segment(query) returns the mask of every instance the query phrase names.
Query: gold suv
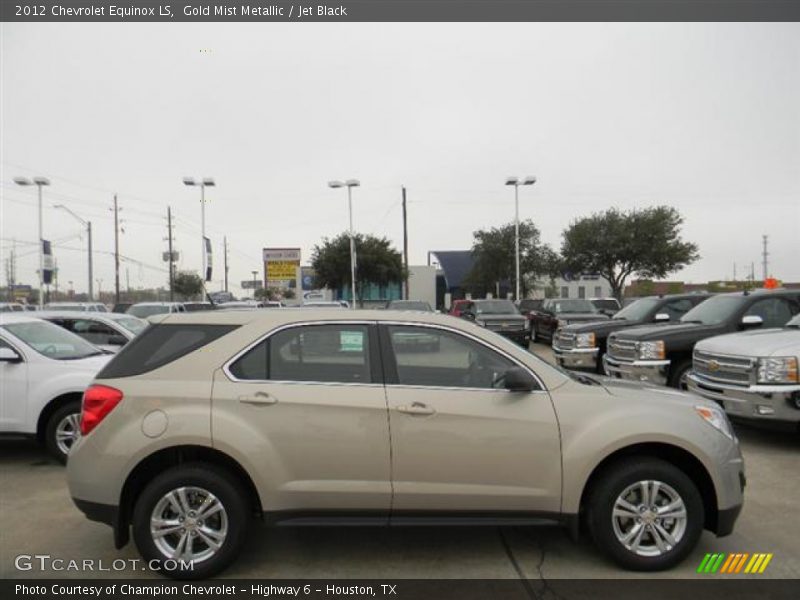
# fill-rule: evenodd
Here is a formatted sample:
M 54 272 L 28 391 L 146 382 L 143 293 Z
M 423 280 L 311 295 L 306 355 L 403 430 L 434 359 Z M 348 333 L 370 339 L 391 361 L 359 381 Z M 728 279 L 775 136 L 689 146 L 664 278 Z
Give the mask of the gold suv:
M 669 568 L 688 555 L 705 527 L 720 536 L 730 534 L 743 502 L 744 469 L 738 443 L 723 412 L 714 403 L 685 393 L 561 371 L 492 331 L 449 316 L 417 312 L 278 309 L 165 315 L 113 357 L 83 396 L 81 434 L 68 460 L 68 482 L 74 502 L 89 518 L 111 524 L 117 548 L 127 543 L 131 531 L 142 556 L 172 577 L 201 578 L 221 572 L 239 553 L 253 517 L 270 522 L 415 525 L 424 523 L 531 524 L 547 519 L 564 524 L 576 537 L 584 528 L 606 554 L 626 569 L 649 570 Z

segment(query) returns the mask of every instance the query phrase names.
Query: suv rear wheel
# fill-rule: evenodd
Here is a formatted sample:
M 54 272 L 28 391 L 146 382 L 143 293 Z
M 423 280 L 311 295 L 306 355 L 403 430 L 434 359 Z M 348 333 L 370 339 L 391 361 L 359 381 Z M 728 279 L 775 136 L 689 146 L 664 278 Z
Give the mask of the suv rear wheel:
M 214 466 L 200 463 L 191 463 L 171 468 L 153 479 L 145 488 L 136 501 L 133 516 L 133 536 L 140 553 L 146 561 L 169 577 L 184 579 L 194 579 L 210 577 L 222 571 L 238 555 L 244 542 L 250 514 L 246 493 L 236 480 Z
M 595 543 L 620 565 L 631 570 L 652 571 L 670 568 L 684 559 L 696 544 L 702 532 L 704 520 L 704 510 L 701 497 L 695 485 L 687 475 L 670 463 L 654 458 L 630 460 L 618 463 L 609 468 L 593 488 L 588 501 L 588 524 Z

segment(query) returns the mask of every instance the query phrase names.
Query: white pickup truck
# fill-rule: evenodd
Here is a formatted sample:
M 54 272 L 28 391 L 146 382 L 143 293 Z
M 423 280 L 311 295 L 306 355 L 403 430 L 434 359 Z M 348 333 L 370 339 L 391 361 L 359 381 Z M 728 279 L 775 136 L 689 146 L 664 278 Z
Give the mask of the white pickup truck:
M 37 438 L 60 462 L 65 462 L 70 448 L 79 435 L 81 403 L 83 392 L 100 369 L 108 362 L 112 355 L 87 342 L 78 336 L 49 322 L 22 313 L 2 313 L 0 317 L 0 435 L 25 435 Z
M 704 397 L 719 402 L 730 416 L 742 419 L 794 423 L 800 423 L 800 374 L 798 370 L 800 359 L 800 313 L 782 328 L 760 329 L 709 338 L 695 345 L 693 357 L 693 371 L 688 376 L 688 386 L 691 391 Z

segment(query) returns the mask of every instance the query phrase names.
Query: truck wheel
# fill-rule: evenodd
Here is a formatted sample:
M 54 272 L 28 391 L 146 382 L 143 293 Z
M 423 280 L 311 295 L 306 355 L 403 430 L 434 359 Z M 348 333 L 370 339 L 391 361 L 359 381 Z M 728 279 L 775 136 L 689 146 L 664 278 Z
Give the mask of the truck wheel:
M 69 451 L 80 436 L 80 425 L 81 401 L 75 400 L 67 403 L 60 407 L 50 416 L 46 426 L 44 442 L 49 453 L 61 463 L 66 463 Z
M 681 390 L 688 390 L 687 377 L 692 368 L 692 360 L 685 360 L 676 364 L 674 368 L 670 369 L 669 386 Z
M 605 472 L 590 493 L 587 506 L 587 520 L 591 534 L 597 546 L 624 568 L 640 571 L 653 571 L 667 569 L 679 563 L 691 552 L 701 535 L 704 523 L 704 509 L 700 493 L 689 477 L 673 465 L 656 458 L 643 458 L 617 463 Z
M 157 476 L 149 483 L 136 501 L 133 514 L 133 537 L 142 557 L 163 574 L 176 579 L 198 579 L 210 577 L 224 570 L 238 555 L 244 543 L 250 515 L 247 494 L 235 479 L 212 465 L 201 463 L 189 463 L 171 468 Z

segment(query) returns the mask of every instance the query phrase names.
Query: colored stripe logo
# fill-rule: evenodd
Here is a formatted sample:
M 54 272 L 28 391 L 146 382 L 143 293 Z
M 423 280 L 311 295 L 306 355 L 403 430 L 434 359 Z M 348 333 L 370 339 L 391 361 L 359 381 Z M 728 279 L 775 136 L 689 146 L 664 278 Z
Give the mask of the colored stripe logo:
M 708 574 L 759 574 L 764 573 L 773 556 L 773 553 L 707 553 L 701 562 L 697 569 L 697 573 Z

